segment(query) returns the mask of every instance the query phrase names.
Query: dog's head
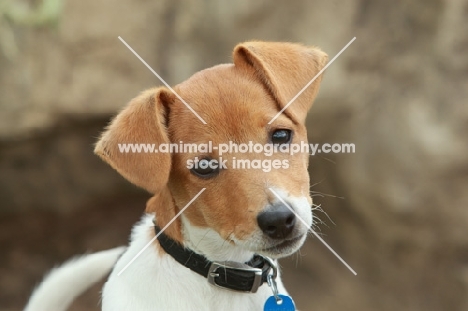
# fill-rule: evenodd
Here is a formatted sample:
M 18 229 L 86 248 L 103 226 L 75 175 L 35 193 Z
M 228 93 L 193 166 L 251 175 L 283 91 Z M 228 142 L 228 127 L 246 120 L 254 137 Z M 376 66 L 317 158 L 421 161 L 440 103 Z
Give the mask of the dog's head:
M 162 87 L 146 91 L 132 101 L 112 122 L 97 144 L 95 152 L 128 180 L 154 194 L 147 207 L 147 212 L 155 212 L 159 226 L 163 227 L 195 196 L 204 188 L 206 189 L 165 232 L 173 238 L 184 243 L 214 259 L 233 260 L 240 253 L 247 257 L 254 252 L 278 258 L 290 254 L 300 247 L 312 222 L 311 206 L 312 200 L 309 194 L 308 151 L 292 154 L 277 152 L 270 156 L 262 152 L 241 152 L 240 145 L 282 146 L 307 142 L 307 132 L 304 124 L 306 116 L 317 94 L 321 78 L 319 77 L 289 106 L 273 122 L 269 123 L 326 64 L 327 55 L 317 48 L 288 43 L 247 42 L 237 46 L 233 52 L 234 64 L 220 65 L 197 73 L 188 80 L 174 87 L 175 92 L 204 120 L 205 124 L 171 91 Z M 188 147 L 184 152 L 122 153 L 118 144 L 179 144 L 195 144 L 199 146 L 210 143 L 216 148 L 198 153 Z M 221 153 L 217 146 L 231 146 L 229 152 Z

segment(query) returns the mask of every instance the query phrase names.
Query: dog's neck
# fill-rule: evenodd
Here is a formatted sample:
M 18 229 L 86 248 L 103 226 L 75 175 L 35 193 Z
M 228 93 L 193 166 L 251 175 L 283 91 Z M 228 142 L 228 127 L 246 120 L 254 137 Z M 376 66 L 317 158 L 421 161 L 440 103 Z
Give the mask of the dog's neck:
M 157 217 L 156 221 L 157 225 L 163 228 L 170 222 L 172 224 L 165 229 L 165 234 L 169 236 L 174 240 L 182 244 L 183 240 L 180 218 L 176 218 L 176 210 L 174 201 L 170 191 L 168 187 L 164 187 L 158 194 L 156 194 L 147 201 L 146 208 L 145 212 L 149 214 L 155 214 Z
M 205 256 L 209 261 L 227 261 L 246 262 L 253 258 L 254 253 L 231 243 L 222 238 L 217 232 L 210 228 L 202 228 L 193 226 L 187 218 L 183 215 L 181 216 L 182 224 L 183 245 L 197 253 Z
M 204 256 L 211 261 L 227 261 L 246 262 L 253 258 L 254 252 L 246 250 L 222 238 L 217 232 L 210 228 L 203 228 L 192 225 L 188 219 L 182 214 L 179 218 L 175 219 L 168 228 L 164 231 L 166 235 L 197 253 Z M 164 228 L 176 215 L 176 208 L 171 193 L 167 187 L 158 194 L 152 197 L 147 203 L 146 212 L 156 215 L 156 223 L 160 228 Z

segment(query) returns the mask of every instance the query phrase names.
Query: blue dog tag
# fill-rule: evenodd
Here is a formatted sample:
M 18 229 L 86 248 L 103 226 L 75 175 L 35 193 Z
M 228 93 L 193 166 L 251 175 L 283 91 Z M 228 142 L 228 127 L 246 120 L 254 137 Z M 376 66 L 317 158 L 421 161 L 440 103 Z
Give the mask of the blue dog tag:
M 283 295 L 278 295 L 282 300 L 282 304 L 277 304 L 277 302 L 274 296 L 270 296 L 265 303 L 264 307 L 264 311 L 295 311 L 295 305 L 291 297 Z

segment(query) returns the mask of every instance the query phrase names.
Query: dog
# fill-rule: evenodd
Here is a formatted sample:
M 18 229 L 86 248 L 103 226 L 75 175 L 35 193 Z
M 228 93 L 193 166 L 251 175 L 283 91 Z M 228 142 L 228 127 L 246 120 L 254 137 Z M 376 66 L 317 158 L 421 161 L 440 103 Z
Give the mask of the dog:
M 277 259 L 294 253 L 302 246 L 312 222 L 312 199 L 309 193 L 308 153 L 276 153 L 270 157 L 263 154 L 235 151 L 223 156 L 223 161 L 234 161 L 241 158 L 249 161 L 275 159 L 288 166 L 270 170 L 218 167 L 219 150 L 202 153 L 190 152 L 121 152 L 119 144 L 150 144 L 160 145 L 178 143 L 202 144 L 208 142 L 218 145 L 228 142 L 283 146 L 308 141 L 305 120 L 319 89 L 321 75 L 287 107 L 288 102 L 315 76 L 323 69 L 329 57 L 319 48 L 290 43 L 250 41 L 237 45 L 233 52 L 233 64 L 222 64 L 199 72 L 173 88 L 160 87 L 147 90 L 134 99 L 114 118 L 95 146 L 95 153 L 130 182 L 152 193 L 141 221 L 133 227 L 129 246 L 110 250 L 75 259 L 52 271 L 35 291 L 26 306 L 25 311 L 66 310 L 77 295 L 110 272 L 102 292 L 102 311 L 149 310 L 262 310 L 270 296 L 287 295 L 277 268 Z M 208 164 L 189 168 L 187 163 Z

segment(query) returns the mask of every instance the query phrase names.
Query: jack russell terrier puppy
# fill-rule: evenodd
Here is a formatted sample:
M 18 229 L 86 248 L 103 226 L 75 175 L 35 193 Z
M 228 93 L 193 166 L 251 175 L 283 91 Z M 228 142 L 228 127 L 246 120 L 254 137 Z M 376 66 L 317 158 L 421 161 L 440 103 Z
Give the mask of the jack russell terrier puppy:
M 275 153 L 272 157 L 259 153 L 242 153 L 238 150 L 222 155 L 223 161 L 229 163 L 241 158 L 248 161 L 273 159 L 288 164 L 271 170 L 223 167 L 218 166 L 219 150 L 213 148 L 207 152 L 121 152 L 121 144 L 152 144 L 159 146 L 175 143 L 204 144 L 210 141 L 214 147 L 228 142 L 282 146 L 307 142 L 305 119 L 319 90 L 320 76 L 282 112 L 284 107 L 327 64 L 327 55 L 318 48 L 289 43 L 259 42 L 240 43 L 233 51 L 233 64 L 223 64 L 199 72 L 172 89 L 160 87 L 147 90 L 130 102 L 112 121 L 96 145 L 95 153 L 132 183 L 149 191 L 154 196 L 148 201 L 143 219 L 133 227 L 129 246 L 80 257 L 54 269 L 34 292 L 25 311 L 65 311 L 76 296 L 111 271 L 102 293 L 102 311 L 124 311 L 187 310 L 192 311 L 287 310 L 288 297 L 277 270 L 276 259 L 293 253 L 301 247 L 312 224 L 312 199 L 309 194 L 308 153 Z M 270 305 L 272 296 L 280 303 L 285 301 L 283 308 Z

